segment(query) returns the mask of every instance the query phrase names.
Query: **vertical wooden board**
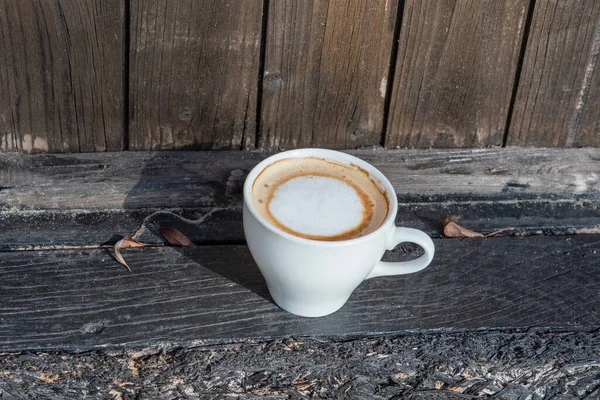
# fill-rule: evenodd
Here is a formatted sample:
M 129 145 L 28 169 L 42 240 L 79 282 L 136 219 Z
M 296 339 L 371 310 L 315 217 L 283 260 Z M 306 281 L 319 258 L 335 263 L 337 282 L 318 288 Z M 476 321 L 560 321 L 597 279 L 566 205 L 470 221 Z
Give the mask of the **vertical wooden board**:
M 269 12 L 263 85 L 260 147 L 281 149 L 308 146 L 335 148 L 355 148 L 360 146 L 379 145 L 381 140 L 385 99 L 398 0 L 362 0 L 358 1 L 324 0 L 277 0 L 269 2 Z
M 80 152 L 122 150 L 124 141 L 123 80 L 123 0 L 0 0 L 0 151 L 47 152 Z
M 478 147 L 502 145 L 506 122 L 529 2 L 528 0 L 441 0 L 417 1 L 407 0 L 405 4 L 400 34 L 398 55 L 391 98 L 387 131 L 385 143 L 387 147 Z
M 516 146 L 542 146 L 557 147 L 600 146 L 600 2 L 583 0 L 547 0 L 536 2 L 529 35 L 507 143 Z
M 130 56 L 130 148 L 137 150 L 240 148 L 255 147 L 256 105 L 260 51 L 260 39 L 262 19 L 262 0 L 180 0 L 149 2 L 142 0 L 133 0 L 131 4 L 132 22 Z

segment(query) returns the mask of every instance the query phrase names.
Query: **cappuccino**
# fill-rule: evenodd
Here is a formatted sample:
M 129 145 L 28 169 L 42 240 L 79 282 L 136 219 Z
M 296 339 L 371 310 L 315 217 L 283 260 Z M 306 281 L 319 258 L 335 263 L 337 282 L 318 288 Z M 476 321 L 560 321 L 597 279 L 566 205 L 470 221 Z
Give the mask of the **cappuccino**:
M 378 229 L 384 221 L 389 212 L 389 202 L 384 190 L 372 180 L 368 173 L 357 166 L 344 164 L 326 159 L 313 157 L 282 159 L 266 167 L 254 181 L 252 189 L 252 198 L 253 206 L 261 217 L 280 229 L 295 236 L 313 240 L 336 241 L 352 239 L 366 235 Z

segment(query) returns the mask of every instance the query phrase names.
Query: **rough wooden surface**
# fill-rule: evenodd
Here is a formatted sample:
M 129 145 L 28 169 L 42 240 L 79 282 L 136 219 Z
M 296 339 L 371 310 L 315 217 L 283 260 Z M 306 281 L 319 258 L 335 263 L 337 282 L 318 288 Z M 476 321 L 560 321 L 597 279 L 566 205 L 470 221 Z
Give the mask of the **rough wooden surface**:
M 306 319 L 287 314 L 271 302 L 263 280 L 246 247 L 230 243 L 241 243 L 240 207 L 241 185 L 249 169 L 269 154 L 260 152 L 142 153 L 64 155 L 0 155 L 0 399 L 41 399 L 234 398 L 471 399 L 489 397 L 500 399 L 592 399 L 600 396 L 600 299 L 600 235 L 512 237 L 481 239 L 436 239 L 437 257 L 429 268 L 415 275 L 373 279 L 362 284 L 340 312 L 320 319 Z M 599 233 L 598 150 L 501 149 L 495 150 L 352 152 L 380 168 L 399 190 L 399 223 L 439 233 L 441 216 L 462 212 L 462 224 L 484 231 L 498 225 L 519 223 L 520 233 Z M 137 229 L 142 220 L 157 210 L 168 210 L 200 221 L 188 222 L 162 212 L 151 217 L 169 225 L 176 225 L 197 241 L 222 243 L 191 248 L 162 247 L 127 250 L 123 254 L 134 270 L 130 273 L 114 261 L 107 248 L 86 249 Z M 405 260 L 419 255 L 419 249 L 406 244 L 385 256 L 386 260 Z M 54 247 L 44 252 L 15 249 Z
M 233 205 L 222 209 L 207 208 L 165 209 L 157 208 L 89 211 L 83 210 L 59 211 L 55 210 L 37 211 L 0 212 L 0 226 L 7 229 L 0 230 L 0 251 L 19 250 L 63 249 L 73 247 L 89 247 L 110 246 L 127 234 L 132 235 L 144 223 L 147 228 L 140 238 L 147 243 L 165 243 L 164 238 L 153 227 L 153 222 L 177 228 L 197 244 L 245 244 L 242 223 L 242 211 L 240 206 Z M 466 199 L 435 202 L 400 203 L 396 225 L 419 229 L 436 238 L 443 237 L 442 220 L 447 216 L 460 214 L 459 225 L 486 234 L 506 228 L 513 228 L 497 234 L 501 236 L 516 236 L 600 233 L 600 202 L 592 200 L 541 201 L 537 200 L 519 201 L 486 201 L 470 202 Z
M 244 240 L 241 223 L 241 188 L 247 172 L 268 154 L 260 152 L 133 152 L 125 153 L 26 156 L 13 154 L 0 155 L 0 226 L 10 229 L 0 229 L 0 250 L 27 248 L 74 246 L 96 246 L 117 241 L 120 235 L 133 234 L 147 217 L 158 211 L 169 211 L 195 221 L 183 221 L 169 214 L 159 213 L 149 219 L 177 227 L 199 243 L 240 243 Z M 600 224 L 599 150 L 482 149 L 478 150 L 351 151 L 356 155 L 374 164 L 391 180 L 398 194 L 399 204 L 397 224 L 424 230 L 435 237 L 441 237 L 441 221 L 446 215 L 462 214 L 461 225 L 487 233 L 506 227 L 516 228 L 504 234 L 598 233 Z M 144 241 L 161 241 L 156 236 L 146 235 Z
M 117 151 L 123 149 L 124 142 L 123 129 L 124 112 L 123 95 L 123 49 L 124 0 L 51 0 L 47 1 L 25 0 L 20 1 L 2 0 L 0 4 L 0 102 L 0 151 L 49 152 Z
M 383 126 L 384 108 L 398 0 L 363 0 L 351 2 L 335 1 L 286 0 L 269 2 L 268 24 L 262 98 L 261 135 L 259 142 L 261 147 L 279 149 L 303 147 L 352 148 L 380 144 Z
M 268 152 L 127 152 L 103 154 L 37 155 L 0 154 L 0 204 L 2 208 L 67 210 L 72 209 L 123 209 L 149 207 L 213 207 L 240 200 L 240 188 L 246 173 L 270 154 Z M 401 200 L 433 201 L 444 196 L 461 196 L 470 200 L 561 199 L 596 198 L 600 190 L 600 149 L 466 149 L 462 150 L 357 150 L 348 152 L 374 165 L 390 180 Z
M 115 346 L 138 346 L 163 343 L 190 345 L 203 340 L 223 340 L 241 338 L 285 337 L 290 335 L 337 336 L 443 329 L 519 328 L 540 327 L 588 328 L 600 326 L 600 235 L 580 235 L 572 236 L 451 240 L 447 239 L 436 240 L 436 258 L 428 269 L 412 275 L 374 279 L 364 282 L 341 310 L 327 317 L 313 319 L 294 316 L 278 308 L 270 299 L 264 281 L 245 246 L 210 246 L 179 248 L 148 248 L 125 251 L 124 256 L 134 272 L 128 272 L 104 250 L 27 251 L 2 253 L 0 262 L 0 351 L 53 348 L 77 350 Z M 403 246 L 385 256 L 385 260 L 400 260 L 415 257 L 420 251 L 411 246 Z
M 131 149 L 138 150 L 241 148 L 255 147 L 256 111 L 262 13 L 262 0 L 235 1 L 181 0 L 166 2 L 151 2 L 138 0 L 131 3 L 132 23 L 131 28 L 130 103 L 129 136 Z
M 93 351 L 83 353 L 55 352 L 44 353 L 26 352 L 2 356 L 2 369 L 0 375 L 0 395 L 7 398 L 66 399 L 95 398 L 131 399 L 142 398 L 173 399 L 177 398 L 236 399 L 365 399 L 454 400 L 487 398 L 502 399 L 595 399 L 600 396 L 600 335 L 596 332 L 570 332 L 560 333 L 535 331 L 529 332 L 439 333 L 363 338 L 355 340 L 332 341 L 309 338 L 294 338 L 181 348 L 160 348 L 113 352 Z
M 495 1 L 432 1 L 406 1 L 400 33 L 400 40 L 385 142 L 387 147 L 481 147 L 502 145 L 515 74 L 529 2 L 525 0 Z
M 600 112 L 600 2 L 580 0 L 552 0 L 536 2 L 512 119 L 508 141 L 509 146 L 551 146 L 564 147 L 599 146 Z

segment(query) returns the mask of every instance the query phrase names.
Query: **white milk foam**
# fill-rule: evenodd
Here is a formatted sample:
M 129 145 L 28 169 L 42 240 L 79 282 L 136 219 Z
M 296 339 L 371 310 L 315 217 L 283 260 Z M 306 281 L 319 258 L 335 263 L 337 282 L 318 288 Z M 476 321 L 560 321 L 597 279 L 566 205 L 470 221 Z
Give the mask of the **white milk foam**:
M 376 230 L 384 221 L 388 213 L 389 204 L 384 191 L 372 180 L 367 172 L 353 165 L 349 165 L 314 157 L 281 159 L 265 168 L 254 181 L 252 191 L 253 206 L 262 217 L 277 227 L 291 234 L 308 239 L 333 241 L 350 239 L 363 236 Z
M 284 225 L 295 231 L 310 235 L 331 236 L 351 229 L 360 224 L 363 218 L 364 209 L 357 191 L 345 182 L 331 177 L 311 176 L 300 176 L 290 180 L 277 187 L 269 206 L 272 215 Z

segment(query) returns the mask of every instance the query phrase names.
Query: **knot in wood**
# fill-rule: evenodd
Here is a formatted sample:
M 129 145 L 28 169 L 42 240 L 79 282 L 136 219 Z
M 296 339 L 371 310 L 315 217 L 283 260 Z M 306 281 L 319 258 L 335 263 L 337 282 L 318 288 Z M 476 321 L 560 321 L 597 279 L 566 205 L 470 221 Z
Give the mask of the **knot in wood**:
M 283 80 L 278 73 L 267 73 L 264 75 L 263 82 L 263 89 L 266 90 L 276 90 L 278 89 L 282 86 Z

